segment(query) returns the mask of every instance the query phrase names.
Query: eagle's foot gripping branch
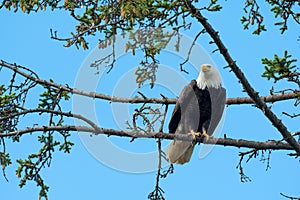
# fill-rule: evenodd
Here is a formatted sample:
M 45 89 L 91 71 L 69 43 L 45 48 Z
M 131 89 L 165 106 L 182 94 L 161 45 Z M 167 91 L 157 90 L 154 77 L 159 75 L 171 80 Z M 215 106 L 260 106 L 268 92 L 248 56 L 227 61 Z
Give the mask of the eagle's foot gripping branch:
M 202 136 L 206 139 L 204 140 L 208 140 L 211 136 L 207 134 L 206 130 L 204 129 L 201 135 Z
M 195 132 L 192 130 L 188 133 L 194 138 L 192 139 L 197 139 L 195 138 L 201 136 L 201 133 L 199 132 Z

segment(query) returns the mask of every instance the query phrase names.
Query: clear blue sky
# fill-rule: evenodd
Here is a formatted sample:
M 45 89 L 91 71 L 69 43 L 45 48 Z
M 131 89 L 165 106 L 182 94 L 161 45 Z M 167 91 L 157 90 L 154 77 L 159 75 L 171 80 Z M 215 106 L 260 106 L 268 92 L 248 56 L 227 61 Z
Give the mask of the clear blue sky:
M 298 182 L 300 178 L 299 169 L 299 161 L 286 156 L 286 152 L 273 152 L 271 156 L 271 169 L 266 171 L 266 165 L 256 159 L 244 165 L 245 172 L 253 181 L 248 183 L 240 183 L 239 172 L 236 168 L 239 159 L 238 152 L 247 150 L 230 147 L 215 147 L 211 153 L 203 159 L 199 159 L 199 147 L 197 146 L 190 163 L 182 166 L 175 166 L 175 173 L 160 181 L 167 200 L 196 199 L 284 199 L 278 194 L 282 192 L 289 195 L 300 196 Z M 58 31 L 59 36 L 67 37 L 77 23 L 64 12 L 41 12 L 28 15 L 20 12 L 16 13 L 0 10 L 1 31 L 0 36 L 0 59 L 29 67 L 38 73 L 40 78 L 45 79 L 53 78 L 56 82 L 73 86 L 80 66 L 96 44 L 97 38 L 89 38 L 91 49 L 86 51 L 78 50 L 74 47 L 64 48 L 62 43 L 50 39 L 50 28 Z M 46 180 L 46 184 L 50 186 L 49 198 L 57 200 L 68 199 L 147 199 L 147 195 L 154 189 L 156 172 L 140 173 L 128 173 L 113 169 L 101 163 L 86 150 L 77 133 L 73 133 L 72 139 L 75 144 L 70 155 L 56 152 L 50 168 L 45 168 L 42 173 Z M 277 28 L 272 28 L 273 19 L 267 19 L 272 15 L 267 12 L 268 6 L 262 8 L 265 14 L 265 18 L 269 32 L 264 33 L 260 36 L 253 36 L 250 31 L 243 31 L 240 22 L 243 3 L 226 1 L 223 5 L 223 9 L 220 13 L 209 14 L 209 20 L 219 32 L 222 39 L 228 48 L 231 54 L 255 88 L 263 94 L 267 95 L 272 84 L 262 79 L 261 75 L 263 68 L 261 61 L 262 57 L 272 58 L 274 53 L 282 55 L 286 49 L 295 57 L 299 56 L 300 43 L 297 39 L 299 35 L 299 26 L 289 22 L 289 30 L 282 36 Z M 228 107 L 223 133 L 227 133 L 227 137 L 255 140 L 279 139 L 280 135 L 260 111 L 248 105 Z M 19 181 L 15 175 L 16 164 L 12 164 L 6 171 L 9 182 L 0 177 L 0 194 L 3 199 L 36 199 L 38 195 L 38 190 L 33 182 L 20 189 L 18 185 Z M 245 96 L 233 73 L 222 69 L 226 64 L 221 56 L 216 53 L 212 54 L 214 47 L 208 44 L 206 36 L 198 41 L 207 51 L 220 70 L 229 97 Z M 21 138 L 21 143 L 8 143 L 6 147 L 14 160 L 37 150 L 36 142 L 28 135 Z M 112 138 L 115 143 L 131 151 L 144 147 L 148 149 L 155 148 L 155 141 L 137 140 L 131 144 L 127 138 L 118 139 Z M 299 119 L 291 121 L 280 113 L 281 109 L 291 106 L 292 102 L 274 104 L 274 110 L 279 112 L 279 117 L 289 125 L 290 131 L 296 131 L 299 126 Z M 100 85 L 99 90 L 108 91 L 112 90 L 111 83 Z M 117 127 L 111 120 L 104 121 L 102 117 L 100 124 L 111 125 Z M 107 111 L 100 102 L 95 106 L 105 113 Z M 71 102 L 63 107 L 67 111 L 72 110 Z M 194 28 L 186 34 L 191 35 L 196 33 L 198 26 Z M 0 72 L 0 83 L 7 78 Z M 30 126 L 35 122 L 31 120 L 26 125 Z

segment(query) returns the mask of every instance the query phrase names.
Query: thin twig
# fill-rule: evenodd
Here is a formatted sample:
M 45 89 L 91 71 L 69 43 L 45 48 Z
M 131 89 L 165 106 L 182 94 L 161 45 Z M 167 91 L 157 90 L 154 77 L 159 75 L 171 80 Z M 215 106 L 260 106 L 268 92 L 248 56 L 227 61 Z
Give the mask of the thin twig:
M 294 197 L 286 195 L 282 193 L 279 194 L 282 195 L 282 196 L 291 200 L 300 200 L 300 197 Z
M 205 31 L 205 29 L 202 29 L 195 37 L 190 47 L 188 52 L 187 57 L 184 62 L 180 63 L 180 70 L 186 73 L 188 73 L 184 68 L 183 70 L 183 65 L 184 65 L 188 62 L 190 58 L 191 52 L 196 42 L 200 35 L 204 33 Z
M 286 112 L 283 112 L 281 113 L 291 118 L 295 118 L 300 116 L 300 112 L 299 114 L 290 114 Z
M 57 115 L 61 115 L 63 116 L 76 118 L 81 120 L 85 122 L 91 126 L 94 130 L 101 129 L 95 123 L 88 119 L 82 116 L 83 115 L 76 114 L 69 112 L 64 112 L 56 110 L 53 110 L 41 108 L 36 108 L 38 109 L 33 109 L 23 110 L 22 112 L 18 112 L 7 116 L 5 117 L 0 118 L 0 121 L 3 120 L 16 117 L 16 116 L 20 116 L 25 115 L 31 113 L 49 113 Z M 1 137 L 6 134 L 4 133 L 3 132 L 0 136 Z M 50 125 L 49 127 L 51 127 Z M 8 132 L 7 134 L 9 134 Z

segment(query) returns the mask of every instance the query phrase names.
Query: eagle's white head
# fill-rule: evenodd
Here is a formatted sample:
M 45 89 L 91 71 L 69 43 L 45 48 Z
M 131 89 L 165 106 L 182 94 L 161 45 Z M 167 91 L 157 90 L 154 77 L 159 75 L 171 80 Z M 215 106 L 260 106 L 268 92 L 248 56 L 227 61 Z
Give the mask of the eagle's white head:
M 209 64 L 203 64 L 202 66 L 201 64 L 200 71 L 201 71 L 196 81 L 197 81 L 197 84 L 200 89 L 211 88 L 211 87 L 216 88 L 222 87 L 222 80 L 218 70 L 213 66 Z

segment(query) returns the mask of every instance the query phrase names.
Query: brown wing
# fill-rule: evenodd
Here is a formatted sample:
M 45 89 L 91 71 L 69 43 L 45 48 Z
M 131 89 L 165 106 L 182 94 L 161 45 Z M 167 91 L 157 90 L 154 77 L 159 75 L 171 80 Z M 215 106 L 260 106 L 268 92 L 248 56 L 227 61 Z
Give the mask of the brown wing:
M 169 125 L 169 132 L 177 134 L 188 134 L 192 130 L 196 131 L 199 123 L 200 115 L 197 97 L 195 93 L 195 87 L 197 87 L 197 84 L 195 80 L 192 80 L 188 85 L 184 87 L 178 99 L 174 109 L 172 115 Z M 194 148 L 194 144 L 192 142 L 192 136 L 191 141 L 187 141 L 173 140 L 170 145 L 166 156 L 169 162 L 172 163 L 183 164 L 189 161 L 191 157 Z
M 193 88 L 195 87 L 197 83 L 196 80 L 193 80 L 189 83 L 191 84 L 186 85 L 182 91 L 177 101 L 172 114 L 171 120 L 170 120 L 168 128 L 169 128 L 169 133 L 175 133 L 179 123 L 181 119 L 181 107 L 182 105 L 186 105 L 190 100 L 190 96 L 194 96 L 194 92 Z
M 207 134 L 211 136 L 214 132 L 223 114 L 225 105 L 226 103 L 226 90 L 222 87 L 218 88 L 212 88 L 208 89 L 210 94 L 211 102 L 211 119 L 209 127 Z

